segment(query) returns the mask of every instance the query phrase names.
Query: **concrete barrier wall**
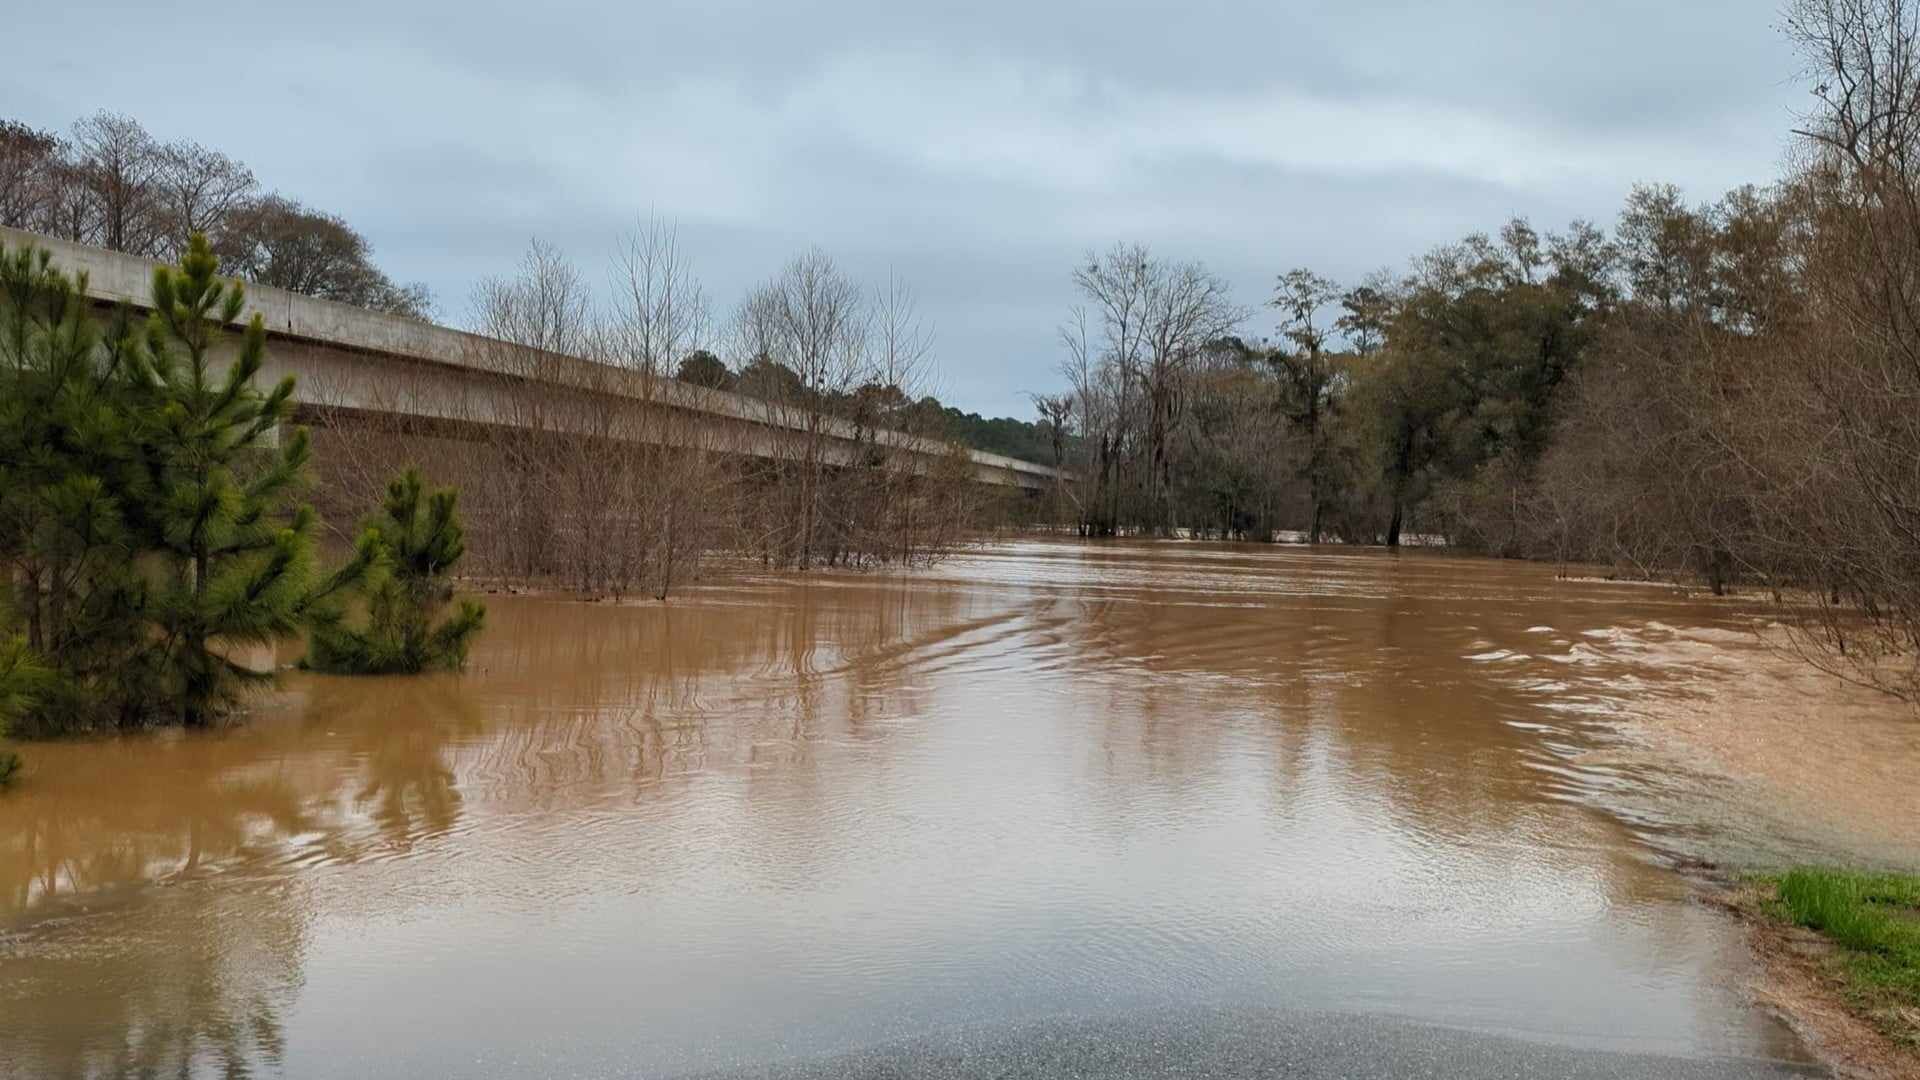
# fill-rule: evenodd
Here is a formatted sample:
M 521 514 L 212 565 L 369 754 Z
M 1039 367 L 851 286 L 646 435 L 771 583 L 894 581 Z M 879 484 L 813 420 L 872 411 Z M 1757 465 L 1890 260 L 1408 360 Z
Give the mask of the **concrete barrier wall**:
M 859 433 L 848 423 L 740 395 L 642 375 L 575 357 L 540 353 L 505 342 L 420 321 L 311 298 L 275 288 L 248 285 L 242 321 L 259 314 L 273 342 L 266 377 L 297 376 L 296 399 L 305 406 L 387 411 L 442 421 L 512 424 L 518 412 L 507 402 L 509 380 L 524 380 L 553 388 L 563 402 L 569 395 L 606 396 L 698 417 L 714 426 L 716 436 L 743 452 L 767 457 L 779 453 L 782 437 L 828 437 L 845 447 L 835 456 L 851 462 Z M 0 226 L 0 243 L 9 248 L 30 244 L 48 250 L 59 269 L 87 277 L 87 296 L 100 303 L 148 308 L 154 261 Z M 1033 489 L 1051 488 L 1061 475 L 1050 467 L 978 451 L 968 451 L 977 477 L 984 483 Z M 947 452 L 941 444 L 890 430 L 864 435 L 891 454 L 932 458 Z M 591 415 L 591 408 L 560 409 L 554 415 Z M 554 431 L 570 430 L 560 418 Z

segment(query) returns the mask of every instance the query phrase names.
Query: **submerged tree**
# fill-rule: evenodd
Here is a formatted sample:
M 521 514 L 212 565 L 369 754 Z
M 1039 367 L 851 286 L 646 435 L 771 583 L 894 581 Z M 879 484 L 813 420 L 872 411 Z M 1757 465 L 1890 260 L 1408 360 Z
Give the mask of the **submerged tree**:
M 1186 386 L 1208 347 L 1231 331 L 1244 313 L 1232 302 L 1226 282 L 1198 262 L 1174 262 L 1154 255 L 1142 244 L 1119 244 L 1102 254 L 1090 254 L 1072 277 L 1084 301 L 1060 332 L 1070 354 L 1065 367 L 1078 401 L 1082 441 L 1091 460 L 1083 475 L 1092 476 L 1081 529 L 1093 535 L 1111 535 L 1120 524 L 1123 486 L 1143 529 L 1169 535 L 1176 525 L 1173 482 L 1180 449 L 1175 437 L 1183 418 Z
M 0 738 L 7 736 L 14 721 L 34 707 L 50 681 L 51 674 L 39 661 L 21 635 L 14 635 L 0 640 Z M 5 787 L 19 771 L 22 762 L 16 753 L 0 749 L 0 787 Z
M 463 668 L 471 643 L 484 624 L 485 608 L 477 602 L 463 599 L 450 617 L 442 621 L 439 616 L 453 599 L 452 570 L 466 550 L 457 509 L 457 492 L 449 487 L 428 493 L 419 470 L 409 469 L 390 484 L 380 514 L 364 526 L 354 559 L 335 577 L 334 590 L 350 582 L 357 584 L 365 626 L 352 626 L 342 605 L 318 604 L 312 614 L 311 646 L 305 665 L 315 670 L 346 674 L 398 674 Z
M 1309 493 L 1308 541 L 1318 544 L 1321 540 L 1323 515 L 1328 501 L 1332 464 L 1329 438 L 1331 413 L 1337 390 L 1338 368 L 1328 350 L 1330 331 L 1317 320 L 1321 311 L 1341 295 L 1333 282 L 1305 268 L 1296 268 L 1281 276 L 1270 304 L 1282 312 L 1281 334 L 1294 348 L 1274 350 L 1269 359 L 1280 376 L 1286 415 L 1304 434 L 1307 445 L 1304 471 Z
M 293 415 L 291 375 L 264 393 L 252 384 L 265 358 L 265 325 L 257 313 L 247 324 L 233 362 L 219 373 L 214 348 L 244 309 L 243 286 L 216 277 L 217 262 L 204 238 L 196 235 L 180 268 L 156 268 L 153 279 L 153 311 L 135 358 L 138 368 L 132 392 L 140 465 L 151 503 L 134 509 L 143 544 L 160 570 L 141 591 L 158 646 L 141 651 L 156 708 L 173 711 L 184 724 L 201 724 L 233 708 L 243 688 L 272 678 L 231 658 L 235 646 L 273 644 L 296 634 L 313 578 L 315 514 L 294 499 L 309 457 L 308 435 L 300 428 L 281 440 L 280 429 Z
M 63 716 L 62 728 L 120 721 L 130 663 L 144 635 L 141 595 L 131 556 L 135 544 L 125 512 L 144 473 L 132 466 L 137 442 L 127 407 L 131 384 L 124 371 L 132 348 L 130 336 L 116 331 L 107 349 L 84 300 L 84 278 L 76 282 L 52 268 L 46 252 L 24 247 L 0 253 L 0 552 L 11 596 L 0 627 L 55 668 L 56 675 L 36 707 L 19 710 L 17 731 L 34 735 L 51 713 Z
M 252 385 L 264 358 L 264 327 L 256 315 L 230 359 L 223 343 L 244 305 L 242 287 L 216 277 L 216 262 L 204 238 L 195 237 L 180 268 L 155 269 L 152 314 L 139 334 L 118 317 L 103 337 L 90 313 L 83 285 L 52 269 L 46 253 L 24 250 L 0 260 L 0 548 L 10 570 L 14 615 L 3 628 L 19 632 L 50 673 L 20 724 L 30 734 L 164 722 L 207 723 L 235 706 L 245 688 L 271 678 L 234 660 L 236 648 L 270 644 L 294 634 L 311 578 L 313 514 L 294 498 L 308 455 L 304 432 L 280 440 L 281 425 L 291 417 L 291 379 L 264 393 Z

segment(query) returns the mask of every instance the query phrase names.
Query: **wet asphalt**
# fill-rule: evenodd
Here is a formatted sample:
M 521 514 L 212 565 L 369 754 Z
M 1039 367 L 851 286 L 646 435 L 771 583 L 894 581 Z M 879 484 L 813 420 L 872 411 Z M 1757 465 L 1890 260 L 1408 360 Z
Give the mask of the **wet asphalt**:
M 1816 1067 L 1785 1062 L 1665 1056 L 1579 1048 L 1366 1015 L 1261 1011 L 1209 1011 L 1163 1015 L 1051 1020 L 955 1030 L 816 1059 L 697 1074 L 704 1080 L 863 1080 L 867 1078 L 1089 1080 L 1112 1078 L 1309 1078 L 1396 1078 L 1539 1080 L 1757 1080 L 1829 1075 Z

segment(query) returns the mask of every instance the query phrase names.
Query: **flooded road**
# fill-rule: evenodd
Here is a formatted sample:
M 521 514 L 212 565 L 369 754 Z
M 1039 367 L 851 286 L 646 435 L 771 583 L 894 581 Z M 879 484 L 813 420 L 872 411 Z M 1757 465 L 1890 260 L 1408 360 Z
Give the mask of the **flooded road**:
M 693 589 L 664 607 L 496 597 L 468 675 L 399 680 L 287 676 L 283 690 L 234 731 L 29 746 L 29 775 L 0 801 L 0 1077 L 251 1072 L 295 1076 L 666 1075 L 862 1053 L 875 1046 L 1042 1023 L 1215 1010 L 1301 1010 L 1485 1032 L 1532 1045 L 1705 1059 L 1805 1060 L 1789 1032 L 1742 1001 L 1748 963 L 1734 927 L 1691 898 L 1672 856 L 1725 841 L 1700 822 L 1701 782 L 1644 754 L 1620 723 L 1639 709 L 1700 709 L 1743 664 L 1763 663 L 1734 610 L 1644 587 L 1556 581 L 1547 567 L 1406 555 L 1184 545 L 1031 543 L 978 552 L 923 574 L 750 581 Z

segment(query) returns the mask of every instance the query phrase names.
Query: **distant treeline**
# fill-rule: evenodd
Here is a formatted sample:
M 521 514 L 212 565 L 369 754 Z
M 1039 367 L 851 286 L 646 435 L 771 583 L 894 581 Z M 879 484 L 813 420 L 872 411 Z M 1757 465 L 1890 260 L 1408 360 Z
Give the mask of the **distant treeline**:
M 1046 424 L 1006 417 L 984 418 L 976 413 L 964 413 L 956 408 L 940 406 L 936 399 L 923 399 L 921 404 L 939 407 L 947 428 L 960 441 L 975 449 L 1036 463 L 1050 465 L 1057 464 L 1051 434 Z
M 1610 232 L 1585 221 L 1548 234 L 1519 219 L 1416 258 L 1409 269 L 1343 287 L 1305 268 L 1281 274 L 1269 302 L 1278 323 L 1274 340 L 1247 341 L 1233 335 L 1249 315 L 1207 269 L 1125 245 L 1090 257 L 1073 274 L 1084 300 L 1066 326 L 1068 394 L 1041 402 L 1043 417 L 1067 415 L 1077 435 L 1060 512 L 1088 536 L 1131 532 L 1271 539 L 1282 529 L 1359 543 L 1395 544 L 1411 529 L 1492 554 L 1607 564 L 1636 577 L 1694 577 L 1719 592 L 1744 583 L 1779 598 L 1797 648 L 1833 670 L 1913 698 L 1920 693 L 1920 263 L 1920 14 L 1901 0 L 1797 0 L 1783 24 L 1814 73 L 1813 107 L 1798 130 L 1795 168 L 1771 186 L 1741 188 L 1710 204 L 1692 206 L 1670 185 L 1634 189 Z
M 369 242 L 339 216 L 305 206 L 281 194 L 263 191 L 246 164 L 192 141 L 160 142 L 132 117 L 103 112 L 75 121 L 64 134 L 0 118 L 0 225 L 169 262 L 183 258 L 194 233 L 207 236 L 224 274 L 310 296 L 423 319 L 431 313 L 432 301 L 426 285 L 394 283 L 373 262 Z
M 933 394 L 911 400 L 900 387 L 875 383 L 857 387 L 838 401 L 821 403 L 830 413 L 854 412 L 886 417 L 904 431 L 937 432 L 970 448 L 1040 464 L 1057 465 L 1051 433 L 1046 424 L 1007 417 L 989 418 L 942 404 Z M 676 368 L 676 379 L 706 387 L 742 393 L 764 399 L 802 397 L 806 391 L 798 374 L 778 363 L 755 357 L 736 373 L 713 353 L 702 350 L 685 357 Z

